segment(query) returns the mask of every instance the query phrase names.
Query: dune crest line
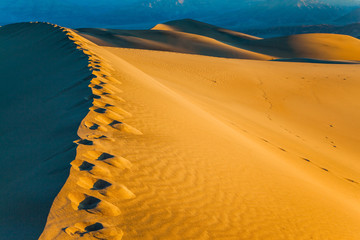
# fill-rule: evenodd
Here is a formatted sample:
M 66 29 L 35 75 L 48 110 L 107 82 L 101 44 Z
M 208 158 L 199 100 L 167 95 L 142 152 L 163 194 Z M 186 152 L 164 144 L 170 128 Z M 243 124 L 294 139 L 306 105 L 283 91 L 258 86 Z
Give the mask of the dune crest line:
M 136 196 L 125 186 L 111 180 L 114 174 L 118 174 L 131 168 L 131 162 L 115 153 L 107 151 L 106 144 L 114 142 L 113 135 L 126 134 L 143 135 L 139 130 L 123 122 L 124 118 L 132 115 L 118 106 L 126 102 L 118 96 L 121 90 L 116 86 L 121 83 L 110 75 L 113 70 L 110 64 L 89 49 L 90 42 L 77 35 L 73 30 L 53 25 L 55 28 L 59 28 L 66 34 L 68 38 L 76 44 L 78 49 L 84 53 L 88 59 L 88 67 L 91 73 L 85 81 L 90 81 L 89 87 L 91 87 L 93 104 L 78 130 L 79 140 L 74 141 L 77 145 L 77 154 L 75 160 L 71 162 L 71 171 L 68 179 L 53 204 L 44 230 L 39 239 L 115 239 L 122 239 L 123 231 L 110 219 L 121 214 L 119 207 L 113 204 L 113 199 L 122 200 L 132 199 Z

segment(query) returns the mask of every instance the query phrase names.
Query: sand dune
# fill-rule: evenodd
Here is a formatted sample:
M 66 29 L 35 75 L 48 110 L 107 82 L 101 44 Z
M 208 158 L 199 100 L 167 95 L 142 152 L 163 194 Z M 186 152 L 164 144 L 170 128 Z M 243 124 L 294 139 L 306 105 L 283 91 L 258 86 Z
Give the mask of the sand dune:
M 216 39 L 220 41 L 235 44 L 244 40 L 260 40 L 261 38 L 230 30 L 222 28 L 212 25 L 194 20 L 190 19 L 185 19 L 181 20 L 177 20 L 168 22 L 161 24 L 159 24 L 152 28 L 152 30 L 165 30 L 183 32 L 189 33 L 206 36 Z
M 336 34 L 302 34 L 276 38 L 262 39 L 252 36 L 192 20 L 184 19 L 160 24 L 149 30 L 134 31 L 128 30 L 94 29 L 79 29 L 80 34 L 99 45 L 126 48 L 157 50 L 184 53 L 188 53 L 219 57 L 247 59 L 264 60 L 291 58 L 302 58 L 328 60 L 337 60 L 360 61 L 360 40 L 351 36 Z
M 248 43 L 245 48 L 251 50 L 271 55 L 282 58 L 311 58 L 327 60 L 349 60 L 360 61 L 360 40 L 351 36 L 336 34 L 300 34 L 291 36 L 259 40 Z
M 244 48 L 231 46 L 211 31 L 220 31 L 209 26 L 188 21 L 183 25 L 160 30 L 128 31 L 97 29 L 81 29 L 79 35 L 74 31 L 43 24 L 25 24 L 19 31 L 29 32 L 28 38 L 40 35 L 65 44 L 71 39 L 76 45 L 54 52 L 24 47 L 33 57 L 37 51 L 56 55 L 37 57 L 40 67 L 48 59 L 47 76 L 57 76 L 60 70 L 65 74 L 79 74 L 80 78 L 68 76 L 66 83 L 78 84 L 85 89 L 55 101 L 56 106 L 36 104 L 37 108 L 44 107 L 44 112 L 71 114 L 56 107 L 81 99 L 85 90 L 92 91 L 92 104 L 79 105 L 72 117 L 44 116 L 45 121 L 54 118 L 59 120 L 53 126 L 37 120 L 37 124 L 56 127 L 62 124 L 73 127 L 83 118 L 77 133 L 80 139 L 64 137 L 62 132 L 51 132 L 48 127 L 45 135 L 38 135 L 42 139 L 55 138 L 54 142 L 77 143 L 76 156 L 60 155 L 55 164 L 65 167 L 72 160 L 69 177 L 53 203 L 40 239 L 173 239 L 250 239 L 333 239 L 356 240 L 360 238 L 358 227 L 360 216 L 359 198 L 360 170 L 358 163 L 360 125 L 359 68 L 357 64 L 341 64 L 346 60 L 354 60 L 345 41 L 350 41 L 356 52 L 357 41 L 336 35 L 310 35 L 289 37 L 277 42 L 273 39 L 255 40 L 243 39 Z M 305 62 L 264 61 L 281 54 L 288 58 L 303 54 L 322 59 L 326 65 L 309 59 Z M 64 86 L 52 85 L 49 91 L 39 91 L 28 85 L 26 76 L 10 96 L 17 95 L 23 86 L 36 96 L 42 96 L 53 89 L 69 89 Z M 37 179 L 47 181 L 47 172 L 40 168 L 38 173 L 30 164 L 20 174 L 30 170 L 37 174 Z M 30 192 L 40 185 L 18 179 Z M 67 55 L 69 62 L 62 67 L 51 66 Z M 247 41 L 255 42 L 253 52 L 243 52 Z M 0 41 L 16 41 L 10 37 L 14 30 L 9 29 Z M 63 178 L 55 176 L 50 186 L 63 185 Z M 18 157 L 18 145 L 9 145 L 9 152 Z M 279 42 L 293 39 L 296 43 L 282 46 Z M 23 107 L 9 102 L 6 106 L 16 109 Z M 261 50 L 270 54 L 260 56 L 253 53 Z M 13 61 L 5 69 L 17 69 Z M 10 123 L 19 117 L 4 117 Z M 11 239 L 25 239 L 19 233 Z M 195 33 L 184 32 L 190 25 Z M 343 50 L 332 51 L 332 46 L 337 46 Z M 5 54 L 16 56 L 14 49 Z M 53 47 L 50 40 L 43 47 Z M 84 60 L 73 63 L 77 56 Z M 19 38 L 16 46 L 24 46 Z M 6 225 L 15 228 L 15 221 Z M 39 145 L 47 151 L 45 142 Z M 57 31 L 62 39 L 53 36 Z M 37 76 L 34 70 L 27 73 Z M 28 217 L 33 213 L 23 212 Z M 318 48 L 318 52 L 307 49 Z M 21 34 L 14 34 L 16 40 Z M 230 57 L 231 53 L 240 57 Z
M 273 57 L 239 48 L 233 46 L 209 37 L 197 34 L 173 31 L 161 30 L 123 30 L 101 29 L 78 29 L 80 35 L 88 39 L 101 46 L 111 46 L 115 47 L 154 50 L 158 50 L 192 54 L 196 54 L 219 57 L 248 59 L 267 60 L 273 59 Z
M 155 26 L 152 30 L 164 30 L 189 33 L 210 37 L 227 44 L 243 49 L 271 56 L 275 58 L 310 58 L 328 60 L 354 60 L 359 61 L 360 45 L 360 40 L 350 36 L 337 34 L 302 34 L 285 37 L 263 39 L 237 32 L 221 28 L 211 25 L 189 19 L 183 19 L 169 22 Z

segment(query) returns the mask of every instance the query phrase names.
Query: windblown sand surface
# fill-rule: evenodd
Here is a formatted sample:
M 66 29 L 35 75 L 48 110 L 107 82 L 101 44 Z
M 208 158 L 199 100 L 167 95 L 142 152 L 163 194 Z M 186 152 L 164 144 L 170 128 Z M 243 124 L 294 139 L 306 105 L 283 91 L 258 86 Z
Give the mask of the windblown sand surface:
M 71 161 L 71 169 L 67 181 L 53 202 L 41 240 L 54 239 L 210 239 L 296 239 L 360 240 L 359 224 L 360 220 L 360 168 L 359 162 L 360 104 L 360 67 L 356 64 L 336 64 L 331 61 L 359 61 L 360 41 L 347 36 L 322 34 L 299 35 L 281 39 L 261 39 L 187 20 L 157 26 L 153 31 L 128 31 L 97 29 L 80 29 L 81 36 L 75 31 L 42 24 L 24 24 L 21 28 L 34 34 L 58 31 L 65 39 L 58 42 L 76 41 L 78 50 L 65 48 L 55 57 L 39 57 L 37 63 L 53 65 L 63 56 L 69 58 L 63 69 L 58 66 L 45 67 L 44 74 L 52 77 L 62 71 L 64 79 L 60 87 L 51 83 L 49 88 L 68 89 L 67 84 L 79 86 L 82 90 L 68 95 L 57 94 L 57 106 L 36 104 L 37 108 L 49 114 L 34 123 L 46 127 L 44 135 L 28 132 L 29 123 L 25 119 L 15 124 L 19 117 L 15 113 L 4 115 L 5 124 L 20 132 L 16 136 L 39 137 L 41 150 L 57 152 L 46 145 L 49 137 L 59 144 L 70 144 L 71 131 L 78 128 L 76 155 L 59 154 L 52 164 L 65 168 Z M 31 197 L 39 196 L 49 204 L 50 195 L 64 182 L 65 169 L 50 181 L 44 154 L 37 163 L 28 153 L 21 158 L 23 142 L 18 140 L 8 146 L 5 156 L 13 154 L 7 161 L 9 167 L 7 192 L 24 191 L 11 186 L 12 182 L 20 182 Z M 33 89 L 32 96 L 46 96 L 51 89 L 37 93 L 25 76 L 5 99 L 19 95 L 19 89 Z M 11 180 L 15 160 L 27 165 L 17 170 L 19 175 L 34 174 L 36 178 Z M 89 96 L 88 90 L 92 91 L 92 107 L 85 101 L 70 112 L 61 109 Z M 25 234 L 32 229 L 28 221 L 33 213 L 29 210 L 21 213 L 26 217 L 21 230 Z M 308 58 L 307 62 L 266 61 L 280 58 Z M 16 215 L 1 232 L 17 227 L 15 221 L 20 218 Z M 9 102 L 4 105 L 20 111 L 25 106 Z M 74 61 L 81 54 L 87 57 L 89 62 Z M 61 124 L 68 124 L 69 128 L 54 132 Z M 11 137 L 1 130 L 3 142 Z M 312 58 L 324 60 L 329 64 L 316 63 Z M 19 69 L 13 63 L 4 69 Z M 35 148 L 36 142 L 29 142 L 28 149 Z M 32 68 L 26 71 L 34 75 L 37 71 Z M 13 196 L 4 194 L 5 202 Z M 19 232 L 13 239 L 22 239 Z M 20 196 L 24 201 L 30 197 Z M 28 203 L 30 209 L 37 207 Z M 236 37 L 242 40 L 231 42 Z

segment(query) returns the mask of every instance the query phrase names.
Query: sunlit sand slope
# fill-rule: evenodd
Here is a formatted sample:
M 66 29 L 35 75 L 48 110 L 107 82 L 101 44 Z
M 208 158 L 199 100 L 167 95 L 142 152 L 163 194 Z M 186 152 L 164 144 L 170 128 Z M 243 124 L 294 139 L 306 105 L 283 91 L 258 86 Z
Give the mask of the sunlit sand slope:
M 329 60 L 351 60 L 360 61 L 360 40 L 351 36 L 336 34 L 316 34 L 303 34 L 277 38 L 265 39 L 257 41 L 248 42 L 244 44 L 244 48 L 265 54 L 269 54 L 281 58 L 309 58 Z
M 360 130 L 359 93 L 360 83 L 357 78 L 360 73 L 358 65 L 292 63 L 228 59 L 158 51 L 139 50 L 97 46 L 72 33 L 77 42 L 90 56 L 90 66 L 95 76 L 89 85 L 95 97 L 90 111 L 81 124 L 76 158 L 73 162 L 69 178 L 54 202 L 44 231 L 40 239 L 256 239 L 337 239 L 354 240 L 359 239 L 360 203 L 359 135 Z
M 43 23 L 22 23 L 9 25 L 0 28 L 0 71 L 1 75 L 0 114 L 0 149 L 1 155 L 0 190 L 0 239 L 11 240 L 37 239 L 44 227 L 52 202 L 66 180 L 69 170 L 69 164 L 75 155 L 75 145 L 71 142 L 77 139 L 76 132 L 81 121 L 86 115 L 87 109 L 91 104 L 91 92 L 86 81 L 90 74 L 85 56 L 68 37 L 64 29 L 57 26 Z

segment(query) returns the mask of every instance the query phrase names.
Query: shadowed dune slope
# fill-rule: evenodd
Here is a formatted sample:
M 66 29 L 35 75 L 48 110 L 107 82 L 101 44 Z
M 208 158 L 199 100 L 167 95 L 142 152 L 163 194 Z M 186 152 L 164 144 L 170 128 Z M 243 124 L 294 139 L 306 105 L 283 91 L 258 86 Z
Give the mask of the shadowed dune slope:
M 40 234 L 45 224 L 50 207 L 56 195 L 66 180 L 69 170 L 69 164 L 75 155 L 75 146 L 72 142 L 77 139 L 76 132 L 81 121 L 85 116 L 90 102 L 83 99 L 92 93 L 84 80 L 90 74 L 85 56 L 68 37 L 62 28 L 53 25 L 42 23 L 21 23 L 4 26 L 0 28 L 0 71 L 1 75 L 0 114 L 1 123 L 0 128 L 1 169 L 0 174 L 0 239 L 5 240 L 36 239 Z

